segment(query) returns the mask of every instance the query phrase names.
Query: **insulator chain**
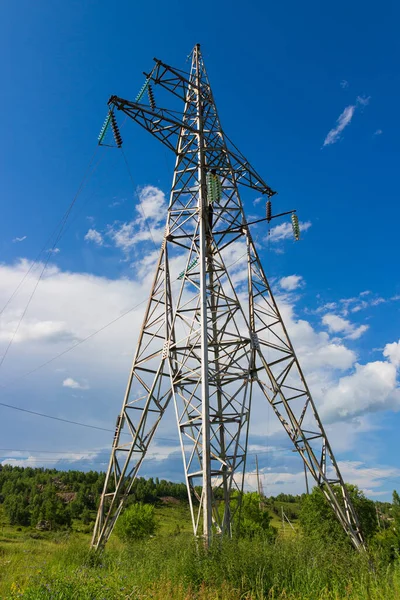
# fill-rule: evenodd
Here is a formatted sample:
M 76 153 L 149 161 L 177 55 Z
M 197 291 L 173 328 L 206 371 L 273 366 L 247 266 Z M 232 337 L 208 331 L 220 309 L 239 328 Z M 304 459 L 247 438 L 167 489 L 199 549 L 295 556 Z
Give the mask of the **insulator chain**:
M 206 177 L 207 189 L 207 199 L 209 204 L 213 204 L 215 202 L 220 200 L 222 195 L 222 184 L 219 178 L 216 174 L 209 172 Z
M 119 149 L 122 145 L 122 140 L 117 122 L 114 114 L 112 111 L 111 116 L 111 125 L 114 137 L 115 143 Z
M 194 268 L 198 263 L 198 257 L 196 257 L 190 262 L 186 270 L 183 271 L 179 274 L 178 279 L 183 279 L 184 275 Z
M 148 84 L 147 91 L 150 107 L 154 110 L 156 107 L 155 99 L 154 97 L 154 93 L 151 84 Z
M 272 207 L 271 200 L 268 200 L 266 204 L 266 215 L 267 221 L 270 221 L 272 217 Z
M 295 240 L 298 241 L 300 238 L 300 229 L 299 222 L 298 218 L 296 214 L 292 214 L 291 219 L 292 223 L 292 227 Z
M 109 112 L 104 122 L 99 135 L 98 138 L 99 145 L 101 145 L 106 133 L 110 123 L 111 117 L 112 112 Z
M 148 88 L 150 80 L 151 79 L 147 78 L 146 79 L 135 100 L 137 103 L 141 100 L 145 93 Z

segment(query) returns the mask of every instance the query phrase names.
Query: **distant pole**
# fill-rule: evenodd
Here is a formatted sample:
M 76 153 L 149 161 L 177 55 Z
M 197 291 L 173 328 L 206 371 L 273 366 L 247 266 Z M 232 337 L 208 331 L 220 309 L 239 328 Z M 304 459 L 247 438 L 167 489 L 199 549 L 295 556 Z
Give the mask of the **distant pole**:
M 303 462 L 304 472 L 305 477 L 306 491 L 307 495 L 309 495 L 309 487 L 307 473 L 307 469 L 306 464 L 307 463 Z M 295 449 L 291 451 L 293 452 L 297 452 L 299 450 Z M 304 448 L 301 448 L 301 450 L 304 450 Z
M 381 524 L 379 512 L 377 506 L 375 506 L 376 510 L 376 512 L 378 524 L 379 529 L 381 530 Z
M 260 478 L 258 461 L 258 457 L 256 454 L 256 468 L 257 482 L 257 486 L 259 497 L 259 506 L 260 510 L 264 510 L 264 503 L 263 501 L 264 497 L 264 493 L 262 484 Z
M 307 471 L 305 462 L 303 463 L 304 469 L 305 478 L 306 488 L 306 492 L 308 496 L 309 494 L 309 486 L 308 482 Z
M 256 463 L 256 469 L 257 481 L 257 485 L 258 493 L 260 497 L 260 501 L 261 499 L 261 490 L 260 485 L 259 470 L 258 461 L 258 457 L 257 454 L 255 459 Z

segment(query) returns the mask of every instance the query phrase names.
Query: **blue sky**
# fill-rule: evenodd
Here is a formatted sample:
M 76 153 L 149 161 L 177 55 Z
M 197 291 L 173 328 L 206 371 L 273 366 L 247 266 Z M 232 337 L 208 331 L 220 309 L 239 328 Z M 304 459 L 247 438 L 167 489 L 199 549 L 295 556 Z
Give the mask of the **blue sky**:
M 102 1 L 24 1 L 0 5 L 0 38 L 3 117 L 0 168 L 1 219 L 0 224 L 0 299 L 3 306 L 30 265 L 49 238 L 77 190 L 94 150 L 110 94 L 134 99 L 143 82 L 142 71 L 151 69 L 153 56 L 185 70 L 186 58 L 195 43 L 200 42 L 224 129 L 279 195 L 273 201 L 277 210 L 297 208 L 301 222 L 310 224 L 298 244 L 285 238 L 285 229 L 275 230 L 269 243 L 262 227 L 255 231 L 264 263 L 289 320 L 294 342 L 305 362 L 317 397 L 331 423 L 333 445 L 348 477 L 382 499 L 400 482 L 397 446 L 400 394 L 396 380 L 400 363 L 400 282 L 398 263 L 398 226 L 400 219 L 397 184 L 399 123 L 397 116 L 400 85 L 398 24 L 400 8 L 394 3 L 327 3 L 203 2 L 199 11 L 183 2 L 140 4 L 122 1 L 116 7 Z M 79 198 L 13 344 L 0 371 L 1 401 L 112 429 L 122 398 L 142 308 L 31 376 L 21 377 L 147 297 L 151 277 L 153 245 L 143 234 L 138 199 L 165 206 L 173 168 L 173 156 L 132 122 L 122 128 L 124 146 L 134 180 L 133 187 L 119 152 L 101 148 L 95 156 L 95 170 Z M 100 468 L 110 442 L 108 433 L 41 419 L 1 407 L 0 448 L 27 449 L 29 453 L 3 451 L 4 460 L 65 465 L 67 456 L 82 466 Z M 257 451 L 270 491 L 301 490 L 301 466 L 266 418 L 267 437 L 257 430 L 252 440 L 252 455 Z M 146 471 L 180 479 L 179 458 L 175 452 L 173 414 L 159 435 L 162 439 Z M 0 318 L 0 348 L 4 350 L 34 286 L 38 267 Z M 242 194 L 247 214 L 262 215 L 264 208 L 253 195 Z M 339 348 L 335 359 L 320 359 L 331 346 Z M 152 216 L 153 231 L 163 230 L 159 216 Z M 345 403 L 350 407 L 345 420 L 342 408 Z M 320 358 L 310 362 L 311 350 Z

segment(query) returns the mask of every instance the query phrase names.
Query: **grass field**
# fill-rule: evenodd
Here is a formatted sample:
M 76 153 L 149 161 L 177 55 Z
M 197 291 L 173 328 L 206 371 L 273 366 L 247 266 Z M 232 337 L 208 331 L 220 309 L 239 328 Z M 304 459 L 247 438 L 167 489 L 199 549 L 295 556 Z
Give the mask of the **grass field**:
M 400 598 L 400 564 L 386 566 L 375 556 L 373 569 L 368 560 L 348 548 L 329 547 L 303 538 L 300 534 L 280 534 L 274 544 L 257 539 L 217 543 L 208 554 L 192 542 L 187 505 L 177 505 L 157 507 L 157 518 L 160 524 L 157 534 L 151 540 L 125 545 L 113 536 L 103 556 L 94 555 L 88 551 L 90 536 L 89 532 L 38 532 L 29 528 L 17 528 L 6 525 L 0 514 L 0 599 L 22 598 L 32 600 L 151 600 L 263 600 L 268 599 L 305 600 L 392 600 Z

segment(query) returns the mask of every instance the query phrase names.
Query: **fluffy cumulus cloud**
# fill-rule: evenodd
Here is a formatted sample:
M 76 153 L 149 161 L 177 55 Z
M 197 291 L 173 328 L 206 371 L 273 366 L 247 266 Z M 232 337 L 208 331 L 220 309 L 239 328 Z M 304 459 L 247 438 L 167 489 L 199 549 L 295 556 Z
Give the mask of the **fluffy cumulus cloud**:
M 291 275 L 282 278 L 279 280 L 279 284 L 282 289 L 286 291 L 293 291 L 303 286 L 304 285 L 304 281 L 302 276 L 296 275 Z
M 18 344 L 24 342 L 33 342 L 37 341 L 44 342 L 57 342 L 77 339 L 77 335 L 65 322 L 56 320 L 41 320 L 34 318 L 27 318 L 19 324 L 19 314 L 17 318 L 7 320 L 0 331 L 0 341 L 9 341 L 13 338 L 13 343 Z M 8 314 L 12 314 L 10 311 Z
M 136 208 L 137 216 L 132 221 L 123 223 L 117 222 L 110 226 L 107 233 L 117 248 L 121 249 L 125 254 L 129 254 L 132 249 L 142 242 L 150 241 L 157 245 L 162 241 L 163 237 L 167 206 L 165 195 L 158 187 L 148 185 L 138 190 L 138 196 L 139 202 Z
M 354 371 L 349 375 L 343 377 L 325 393 L 320 411 L 322 418 L 329 422 L 336 420 L 344 420 L 379 411 L 392 410 L 396 411 L 400 409 L 400 389 L 397 385 L 395 365 L 387 361 L 375 361 L 363 365 L 356 363 Z
M 353 340 L 358 339 L 361 335 L 367 331 L 369 327 L 366 325 L 361 325 L 357 327 L 348 320 L 340 316 L 333 313 L 326 313 L 322 319 L 322 323 L 327 326 L 329 331 L 332 333 L 339 333 L 344 334 L 346 338 Z
M 80 383 L 74 379 L 70 377 L 67 378 L 62 381 L 62 386 L 76 390 L 88 390 L 89 388 L 88 384 L 86 383 Z
M 292 224 L 285 222 L 270 229 L 268 237 L 264 240 L 268 240 L 274 243 L 283 241 L 289 239 L 293 239 L 293 233 Z M 308 221 L 299 223 L 300 229 L 300 233 L 307 231 L 311 226 L 311 222 Z
M 91 242 L 99 246 L 102 246 L 104 242 L 102 234 L 94 228 L 90 228 L 87 232 L 84 238 L 86 241 Z
M 390 360 L 390 361 L 395 367 L 399 368 L 400 366 L 400 338 L 399 341 L 387 344 L 386 345 L 383 352 L 383 355 Z
M 295 306 L 289 302 L 287 298 L 277 296 L 282 316 L 293 344 L 305 370 L 312 378 L 315 373 L 316 379 L 326 380 L 331 377 L 332 371 L 349 369 L 354 363 L 356 359 L 356 353 L 345 346 L 343 342 L 331 338 L 328 333 L 316 330 L 309 321 L 297 317 L 295 311 Z

